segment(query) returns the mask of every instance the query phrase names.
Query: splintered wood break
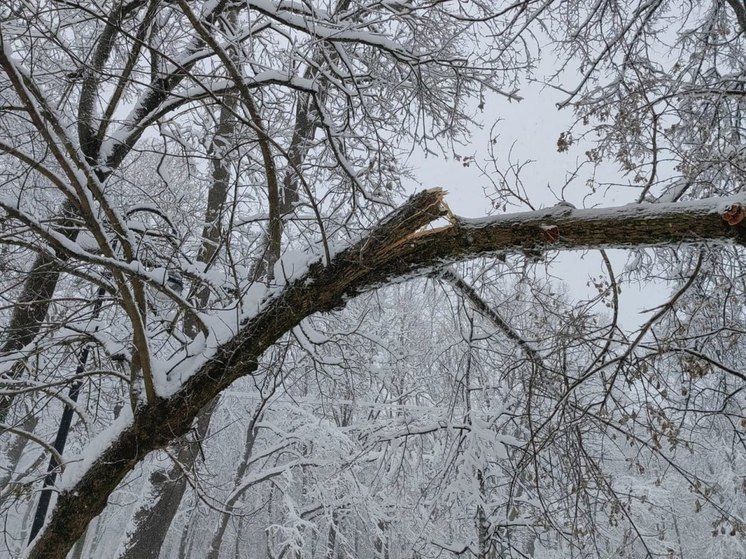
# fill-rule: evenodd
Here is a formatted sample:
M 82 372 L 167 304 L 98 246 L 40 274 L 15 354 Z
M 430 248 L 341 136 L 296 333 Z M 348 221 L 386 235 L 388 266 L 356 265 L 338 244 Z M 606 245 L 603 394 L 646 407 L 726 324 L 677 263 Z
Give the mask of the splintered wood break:
M 420 228 L 389 244 L 383 249 L 382 254 L 388 257 L 397 249 L 408 242 L 418 238 L 431 235 L 448 229 L 457 224 L 458 218 L 452 212 L 444 200 L 447 191 L 440 188 L 432 188 L 425 192 L 435 193 L 438 197 L 437 202 L 437 217 L 431 217 L 430 221 Z M 439 227 L 432 227 L 431 222 L 444 218 L 448 221 L 447 225 Z M 428 210 L 425 209 L 420 212 L 424 213 Z M 427 208 L 433 208 L 432 204 Z
M 451 210 L 443 198 L 441 199 L 439 207 L 441 217 L 447 220 L 449 224 L 437 227 L 433 227 L 429 224 L 418 230 L 406 236 L 402 241 L 403 242 L 420 237 L 437 233 L 448 229 L 458 224 L 458 218 Z M 448 191 L 442 191 L 444 196 Z
M 440 208 L 445 214 L 445 218 L 449 221 L 450 225 L 455 225 L 457 222 L 457 217 L 453 213 L 448 205 L 445 201 L 445 199 L 441 200 Z M 443 194 L 448 194 L 445 190 Z

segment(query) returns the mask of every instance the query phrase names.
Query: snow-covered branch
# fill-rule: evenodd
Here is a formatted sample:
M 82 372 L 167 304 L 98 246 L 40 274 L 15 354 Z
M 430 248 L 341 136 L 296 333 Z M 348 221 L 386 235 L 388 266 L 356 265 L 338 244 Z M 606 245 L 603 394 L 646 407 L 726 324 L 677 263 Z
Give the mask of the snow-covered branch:
M 125 476 L 143 457 L 187 432 L 200 409 L 237 379 L 255 372 L 259 358 L 273 343 L 309 315 L 342 307 L 350 297 L 385 284 L 428 274 L 445 265 L 497 252 L 531 250 L 575 250 L 608 247 L 672 246 L 710 241 L 743 243 L 743 226 L 727 224 L 723 217 L 732 214 L 746 200 L 725 198 L 673 204 L 634 205 L 605 209 L 578 210 L 565 207 L 472 220 L 453 218 L 446 227 L 428 230 L 423 228 L 449 214 L 444 202 L 445 192 L 435 188 L 417 194 L 371 229 L 366 236 L 333 255 L 327 266 L 321 258 L 261 303 L 256 313 L 243 319 L 236 333 L 204 356 L 201 365 L 187 359 L 179 376 L 187 380 L 171 397 L 149 401 L 136 409 L 131 421 L 92 445 L 101 454 L 86 457 L 86 468 L 66 479 L 67 488 L 60 493 L 54 512 L 26 556 L 32 558 L 64 556 L 92 519 L 104 509 L 108 496 Z

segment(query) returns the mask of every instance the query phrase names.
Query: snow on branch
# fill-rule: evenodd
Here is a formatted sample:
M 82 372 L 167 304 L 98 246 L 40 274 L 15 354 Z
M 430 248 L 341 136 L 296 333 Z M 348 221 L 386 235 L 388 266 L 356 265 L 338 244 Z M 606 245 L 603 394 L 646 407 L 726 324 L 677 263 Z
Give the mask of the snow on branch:
M 27 554 L 29 558 L 64 556 L 94 517 L 104 509 L 109 495 L 127 474 L 147 453 L 165 446 L 188 431 L 199 410 L 239 377 L 250 375 L 257 369 L 259 357 L 274 343 L 309 315 L 338 308 L 354 295 L 385 284 L 427 274 L 453 262 L 507 251 L 641 247 L 712 241 L 745 243 L 743 224 L 729 225 L 735 207 L 742 207 L 746 199 L 718 198 L 685 203 L 634 205 L 605 209 L 578 210 L 564 207 L 471 220 L 451 216 L 444 203 L 445 191 L 435 188 L 418 193 L 372 228 L 364 237 L 333 254 L 330 261 L 320 257 L 276 291 L 269 293 L 256 311 L 241 321 L 236 333 L 201 357 L 201 364 L 187 358 L 182 367 L 192 369 L 177 376 L 186 379 L 171 396 L 142 403 L 127 422 L 120 423 L 117 432 L 107 431 L 106 439 L 93 442 L 98 456 L 85 456 L 86 469 L 65 480 L 67 489 L 61 491 L 53 514 Z M 424 228 L 446 215 L 450 217 L 448 226 L 430 230 Z M 557 235 L 545 236 L 548 227 Z

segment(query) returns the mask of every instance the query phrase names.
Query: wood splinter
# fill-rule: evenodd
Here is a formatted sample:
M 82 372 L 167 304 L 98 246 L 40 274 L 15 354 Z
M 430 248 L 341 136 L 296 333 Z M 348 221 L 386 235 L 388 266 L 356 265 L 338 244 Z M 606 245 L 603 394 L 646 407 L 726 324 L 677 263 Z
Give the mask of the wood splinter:
M 559 241 L 560 235 L 559 227 L 556 225 L 542 225 L 541 227 L 544 240 L 547 242 L 554 243 Z

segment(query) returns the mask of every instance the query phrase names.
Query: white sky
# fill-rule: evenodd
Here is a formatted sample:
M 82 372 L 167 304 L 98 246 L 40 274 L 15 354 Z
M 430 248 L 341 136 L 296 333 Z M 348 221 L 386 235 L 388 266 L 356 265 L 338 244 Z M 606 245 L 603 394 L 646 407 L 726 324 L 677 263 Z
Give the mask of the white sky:
M 556 104 L 564 98 L 561 92 L 535 83 L 523 83 L 519 93 L 524 99 L 520 103 L 495 96 L 488 98 L 484 111 L 476 117 L 483 126 L 473 130 L 472 143 L 458 150 L 460 155 L 474 155 L 479 162 L 487 159 L 490 130 L 495 121 L 500 120 L 494 130 L 500 138 L 495 147 L 495 155 L 505 163 L 512 148 L 511 159 L 521 161 L 533 160 L 522 170 L 522 180 L 531 201 L 537 207 L 553 206 L 558 202 L 550 187 L 558 195 L 568 176 L 585 158 L 585 151 L 591 147 L 590 143 L 572 145 L 566 153 L 557 152 L 557 140 L 561 132 L 567 131 L 575 119 L 571 109 L 558 110 Z M 410 163 L 421 185 L 411 184 L 412 190 L 440 186 L 449 192 L 446 201 L 454 213 L 466 217 L 485 216 L 490 210 L 490 202 L 483 192 L 491 188 L 490 182 L 474 164 L 465 169 L 462 162 L 449 158 L 425 157 L 420 153 L 412 156 Z M 564 252 L 553 262 L 550 272 L 565 281 L 570 295 L 577 299 L 587 299 L 596 294 L 595 289 L 587 285 L 592 276 L 606 275 L 598 251 L 584 253 Z M 620 322 L 627 329 L 637 329 L 649 316 L 638 312 L 662 304 L 669 289 L 646 289 L 644 285 L 623 284 L 620 299 Z M 565 199 L 577 207 L 614 206 L 633 202 L 638 189 L 608 189 L 591 196 L 586 181 L 591 168 L 588 164 L 585 176 L 579 176 L 564 193 Z M 617 275 L 622 271 L 627 261 L 627 251 L 607 251 Z M 612 164 L 598 170 L 596 175 L 613 182 L 624 182 L 624 178 Z M 517 207 L 507 211 L 523 211 Z

